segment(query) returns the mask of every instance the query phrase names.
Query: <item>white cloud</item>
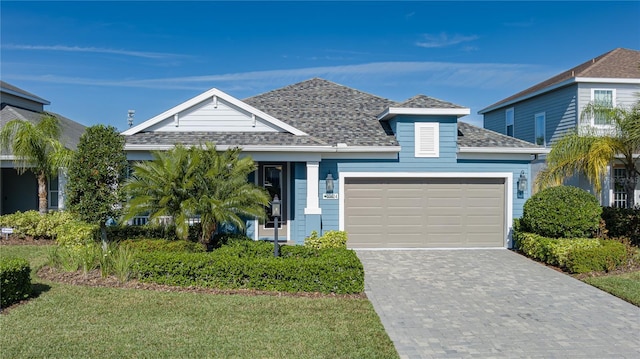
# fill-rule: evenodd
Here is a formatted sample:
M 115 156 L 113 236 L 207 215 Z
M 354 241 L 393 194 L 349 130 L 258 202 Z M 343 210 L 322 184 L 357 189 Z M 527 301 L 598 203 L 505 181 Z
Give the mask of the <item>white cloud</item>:
M 552 75 L 558 71 L 539 66 L 524 64 L 474 63 L 432 62 L 375 62 L 362 64 L 244 72 L 165 78 L 141 79 L 107 79 L 45 75 L 10 75 L 6 78 L 32 81 L 84 85 L 139 88 L 200 90 L 216 87 L 221 89 L 262 87 L 267 83 L 272 89 L 275 83 L 285 85 L 315 77 L 320 77 L 339 82 L 376 83 L 393 82 L 397 83 L 418 81 L 431 86 L 443 86 L 457 88 L 499 89 L 517 84 L 532 84 Z
M 91 47 L 68 46 L 62 45 L 55 45 L 51 46 L 47 45 L 22 45 L 6 44 L 1 46 L 3 49 L 14 50 L 39 51 L 49 51 L 72 52 L 97 53 L 122 55 L 126 56 L 156 59 L 162 59 L 180 57 L 186 57 L 183 55 L 173 54 L 169 53 L 149 52 L 114 49 Z
M 416 46 L 427 48 L 438 48 L 451 46 L 456 45 L 461 43 L 473 41 L 479 38 L 477 35 L 461 35 L 457 34 L 453 35 L 449 35 L 443 32 L 438 35 L 428 34 L 423 34 L 423 40 L 416 42 Z

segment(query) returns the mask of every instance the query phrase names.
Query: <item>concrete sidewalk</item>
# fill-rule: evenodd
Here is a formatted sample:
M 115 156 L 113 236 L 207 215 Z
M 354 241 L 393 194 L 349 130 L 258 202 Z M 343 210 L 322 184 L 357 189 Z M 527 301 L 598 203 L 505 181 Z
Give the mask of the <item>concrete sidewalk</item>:
M 402 358 L 640 358 L 640 308 L 506 249 L 490 250 L 458 250 L 356 251 L 365 268 L 365 291 Z

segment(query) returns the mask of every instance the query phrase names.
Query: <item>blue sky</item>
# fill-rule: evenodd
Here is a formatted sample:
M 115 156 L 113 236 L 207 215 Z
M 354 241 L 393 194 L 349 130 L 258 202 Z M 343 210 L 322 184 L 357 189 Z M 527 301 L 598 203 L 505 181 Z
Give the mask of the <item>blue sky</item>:
M 140 123 L 213 87 L 241 99 L 315 77 L 319 77 L 396 101 L 402 101 L 420 93 L 471 108 L 471 115 L 462 119 L 469 123 L 482 124 L 477 111 L 512 94 L 576 65 L 618 47 L 640 49 L 640 1 L 612 2 L 461 2 L 457 1 L 357 2 L 147 2 L 15 2 L 3 0 L 0 4 L 0 78 L 52 102 L 48 109 L 88 126 L 99 123 L 112 125 L 121 130 L 127 129 L 127 110 L 136 109 L 135 124 Z

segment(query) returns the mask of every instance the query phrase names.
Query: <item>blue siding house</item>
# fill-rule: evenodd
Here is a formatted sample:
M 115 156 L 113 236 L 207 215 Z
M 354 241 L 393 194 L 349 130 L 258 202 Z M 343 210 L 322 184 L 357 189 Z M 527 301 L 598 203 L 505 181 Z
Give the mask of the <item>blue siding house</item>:
M 458 120 L 469 113 L 469 108 L 421 95 L 400 103 L 321 79 L 315 78 L 241 100 L 214 88 L 123 132 L 126 138 L 126 150 L 130 161 L 151 159 L 150 151 L 169 149 L 177 143 L 188 145 L 211 141 L 220 149 L 239 147 L 256 162 L 257 168 L 253 180 L 281 199 L 283 217 L 278 227 L 279 240 L 302 244 L 311 231 L 345 230 L 348 234 L 348 246 L 352 248 L 464 248 L 511 247 L 511 221 L 521 215 L 523 203 L 530 194 L 531 158 L 548 151 L 542 146 L 467 124 Z M 257 240 L 274 238 L 274 222 L 249 220 L 247 234 Z
M 484 128 L 527 141 L 550 147 L 567 132 L 575 130 L 580 126 L 587 126 L 606 129 L 607 125 L 595 118 L 583 118 L 582 109 L 588 104 L 594 102 L 606 103 L 611 106 L 631 106 L 639 100 L 637 95 L 640 91 L 640 51 L 618 48 L 581 64 L 520 92 L 491 105 L 478 112 L 484 116 Z M 616 181 L 624 177 L 624 168 L 618 163 L 612 163 L 601 197 L 601 203 L 605 205 L 626 206 L 626 194 L 621 185 L 616 186 Z M 581 176 L 576 176 L 567 183 L 593 191 L 588 181 Z M 540 156 L 533 164 L 533 178 L 544 165 L 545 156 Z M 636 203 L 640 203 L 640 183 L 635 191 Z

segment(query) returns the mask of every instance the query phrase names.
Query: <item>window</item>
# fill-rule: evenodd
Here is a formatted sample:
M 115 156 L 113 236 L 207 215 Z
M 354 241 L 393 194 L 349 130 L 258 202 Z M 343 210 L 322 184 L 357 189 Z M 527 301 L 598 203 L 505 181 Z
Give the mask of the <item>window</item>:
M 506 135 L 513 137 L 514 135 L 514 108 L 510 108 L 505 111 L 506 127 Z
M 545 122 L 546 115 L 544 112 L 540 113 L 535 114 L 535 143 L 538 145 L 546 146 Z
M 614 182 L 613 197 L 613 207 L 620 208 L 626 208 L 627 196 L 626 192 L 624 188 L 624 184 L 626 176 L 626 169 L 622 168 L 614 168 L 614 174 L 613 178 Z
M 439 157 L 439 123 L 415 123 L 415 157 Z
M 592 89 L 592 103 L 600 106 L 613 107 L 616 105 L 614 100 L 615 96 L 615 91 L 612 89 Z M 593 125 L 610 125 L 609 119 L 602 115 L 596 115 L 593 120 Z
M 50 209 L 57 209 L 59 204 L 58 202 L 59 188 L 59 180 L 58 176 L 56 176 L 52 178 L 49 178 L 47 182 L 48 188 L 48 205 Z

